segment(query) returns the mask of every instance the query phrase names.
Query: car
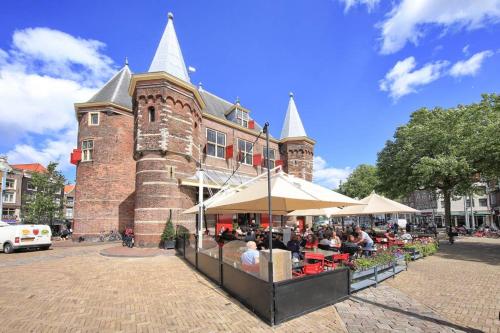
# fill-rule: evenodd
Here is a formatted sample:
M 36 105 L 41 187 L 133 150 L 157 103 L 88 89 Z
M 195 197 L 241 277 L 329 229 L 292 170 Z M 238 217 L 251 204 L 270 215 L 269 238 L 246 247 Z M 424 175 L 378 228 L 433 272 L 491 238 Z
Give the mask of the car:
M 0 246 L 4 253 L 9 254 L 19 249 L 25 249 L 29 248 L 45 250 L 49 249 L 52 244 L 51 239 L 52 234 L 49 226 L 45 225 L 15 224 L 10 224 L 0 221 Z

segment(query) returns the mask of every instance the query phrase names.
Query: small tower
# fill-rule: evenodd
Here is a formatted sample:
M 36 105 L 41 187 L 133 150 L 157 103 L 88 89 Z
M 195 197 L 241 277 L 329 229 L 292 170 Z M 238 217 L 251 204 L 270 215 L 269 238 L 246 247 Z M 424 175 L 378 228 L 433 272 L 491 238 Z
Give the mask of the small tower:
M 88 239 L 99 236 L 102 231 L 110 232 L 111 230 L 121 232 L 127 227 L 132 227 L 134 215 L 135 163 L 133 159 L 133 136 L 134 120 L 131 100 L 128 90 L 132 74 L 127 63 L 86 103 L 76 103 L 75 108 L 78 124 L 78 137 L 77 147 L 82 151 L 81 159 L 77 164 L 76 176 L 74 226 L 74 237 L 82 236 Z
M 166 223 L 170 218 L 174 224 L 180 224 L 194 229 L 195 217 L 180 213 L 195 204 L 195 189 L 180 186 L 180 178 L 189 177 L 195 174 L 200 155 L 202 110 L 204 103 L 196 87 L 191 84 L 173 24 L 173 15 L 169 12 L 167 24 L 148 72 L 133 75 L 129 91 L 132 97 L 135 120 L 135 139 L 134 156 L 136 163 L 136 174 L 135 229 L 136 241 L 139 246 L 157 246 Z
M 284 163 L 284 171 L 290 174 L 307 180 L 312 182 L 314 146 L 315 141 L 308 137 L 301 120 L 295 103 L 293 93 L 289 93 L 290 97 L 288 107 L 280 137 L 280 150 Z

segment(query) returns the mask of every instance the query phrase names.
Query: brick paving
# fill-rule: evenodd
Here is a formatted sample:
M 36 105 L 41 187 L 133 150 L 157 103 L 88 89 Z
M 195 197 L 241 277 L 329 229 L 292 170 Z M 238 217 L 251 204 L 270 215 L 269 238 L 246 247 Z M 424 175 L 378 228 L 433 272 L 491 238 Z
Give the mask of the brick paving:
M 350 299 L 335 305 L 338 312 L 350 333 L 367 332 L 427 332 L 431 333 L 450 332 L 465 332 L 467 328 L 456 325 L 441 318 L 436 312 L 414 300 L 398 290 L 387 285 L 382 284 L 375 288 L 369 288 L 361 291 L 351 296 Z
M 459 240 L 453 247 L 443 244 L 439 254 L 411 264 L 409 270 L 373 288 L 354 294 L 349 300 L 324 308 L 271 329 L 242 305 L 175 256 L 161 255 L 145 258 L 112 258 L 99 255 L 100 251 L 110 248 L 109 244 L 96 244 L 92 246 L 66 246 L 47 251 L 30 251 L 6 255 L 0 252 L 0 304 L 1 332 L 257 332 L 447 332 L 474 331 L 498 332 L 499 290 L 498 280 L 500 264 L 498 259 L 500 240 Z
M 0 254 L 0 283 L 2 287 L 0 295 L 0 331 L 7 332 L 238 332 L 345 332 L 344 327 L 333 306 L 328 307 L 288 322 L 272 329 L 212 283 L 189 267 L 187 263 L 174 256 L 159 256 L 148 258 L 112 258 L 100 256 L 98 252 L 110 245 L 98 245 L 93 247 L 57 248 L 48 251 L 15 253 L 11 255 Z
M 459 325 L 471 327 L 486 332 L 500 332 L 500 239 L 460 237 L 453 246 L 442 240 L 440 250 L 436 255 L 411 263 L 407 272 L 400 273 L 396 279 L 388 280 L 387 284 L 403 292 L 423 304 L 431 308 L 448 320 Z

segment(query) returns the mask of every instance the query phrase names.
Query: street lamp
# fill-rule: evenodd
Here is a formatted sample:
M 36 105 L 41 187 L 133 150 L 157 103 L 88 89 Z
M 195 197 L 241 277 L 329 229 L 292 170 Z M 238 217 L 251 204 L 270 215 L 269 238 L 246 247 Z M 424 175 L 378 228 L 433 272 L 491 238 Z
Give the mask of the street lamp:
M 5 156 L 0 156 L 0 180 L 1 178 L 0 185 L 0 221 L 1 221 L 3 214 L 3 193 L 5 186 L 6 181 L 7 173 L 11 171 L 12 169 L 8 163 L 7 161 L 7 157 Z

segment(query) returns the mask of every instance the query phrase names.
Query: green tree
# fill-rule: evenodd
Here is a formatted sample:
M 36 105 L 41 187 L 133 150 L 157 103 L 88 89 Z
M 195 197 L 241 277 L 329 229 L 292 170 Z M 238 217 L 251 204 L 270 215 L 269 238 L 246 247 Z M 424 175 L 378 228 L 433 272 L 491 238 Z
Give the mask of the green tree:
M 33 173 L 31 177 L 31 186 L 36 189 L 29 196 L 26 205 L 26 214 L 25 214 L 27 222 L 41 224 L 51 224 L 54 220 L 63 218 L 63 208 L 62 204 L 63 198 L 63 190 L 65 182 L 65 177 L 56 169 L 58 164 L 54 162 L 50 162 L 47 168 L 47 172 Z
M 445 205 L 445 223 L 450 225 L 450 200 L 452 196 L 467 193 L 474 189 L 474 183 L 479 180 L 479 175 L 498 175 L 500 158 L 500 147 L 498 136 L 500 129 L 499 115 L 500 109 L 500 98 L 496 95 L 485 95 L 480 103 L 449 109 L 436 108 L 431 110 L 423 108 L 412 114 L 409 123 L 396 129 L 393 140 L 387 141 L 385 146 L 378 156 L 377 166 L 380 182 L 379 189 L 393 197 L 404 196 L 418 189 L 422 189 L 440 192 L 444 199 Z
M 360 199 L 365 197 L 369 195 L 378 186 L 379 182 L 377 171 L 377 167 L 371 165 L 365 164 L 361 164 L 353 171 L 344 183 L 339 186 L 338 192 L 351 197 L 357 197 Z

